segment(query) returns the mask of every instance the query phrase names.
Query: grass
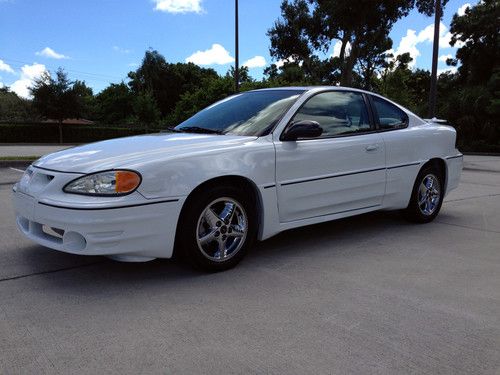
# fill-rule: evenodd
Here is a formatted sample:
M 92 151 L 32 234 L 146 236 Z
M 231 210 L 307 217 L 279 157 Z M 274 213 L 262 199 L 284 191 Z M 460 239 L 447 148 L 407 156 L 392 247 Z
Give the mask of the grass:
M 0 161 L 32 161 L 37 159 L 41 157 L 39 156 L 0 156 Z

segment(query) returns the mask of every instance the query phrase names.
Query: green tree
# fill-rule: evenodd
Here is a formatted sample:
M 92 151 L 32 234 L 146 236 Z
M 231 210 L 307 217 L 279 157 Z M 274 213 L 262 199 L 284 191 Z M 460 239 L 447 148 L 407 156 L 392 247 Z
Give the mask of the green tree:
M 0 121 L 30 121 L 35 120 L 37 116 L 32 107 L 31 101 L 21 98 L 15 93 L 10 91 L 8 87 L 0 87 Z
M 249 73 L 249 68 L 246 66 L 241 66 L 239 70 L 239 80 L 240 86 L 243 82 L 244 83 L 252 82 L 253 80 Z M 227 70 L 226 77 L 232 78 L 234 82 L 235 69 L 232 65 L 228 71 Z
M 452 33 L 451 44 L 453 46 L 459 43 L 464 44 L 457 50 L 456 59 L 451 61 L 452 65 L 461 64 L 458 69 L 461 79 L 469 84 L 486 84 L 495 71 L 500 68 L 500 2 L 497 0 L 484 0 L 474 6 L 468 8 L 463 16 L 455 14 L 451 22 L 450 31 Z
M 39 78 L 35 80 L 33 86 L 29 89 L 33 99 L 33 105 L 40 115 L 45 118 L 54 119 L 58 121 L 59 129 L 59 142 L 63 143 L 63 138 L 62 123 L 64 119 L 81 116 L 83 110 L 80 86 L 74 91 L 74 84 L 68 79 L 67 75 L 61 67 L 56 71 L 56 79 L 52 78 L 50 74 L 46 72 Z
M 145 133 L 147 133 L 149 128 L 153 125 L 158 123 L 161 114 L 156 104 L 155 99 L 153 95 L 150 91 L 145 91 L 136 96 L 134 101 L 133 106 L 135 114 L 139 122 L 144 125 Z
M 95 107 L 96 117 L 100 122 L 108 124 L 118 124 L 130 121 L 130 120 L 134 113 L 133 108 L 134 95 L 127 85 L 122 82 L 119 84 L 111 84 L 98 94 L 95 98 Z
M 365 86 L 371 86 L 375 70 L 385 66 L 385 52 L 393 46 L 389 34 L 394 23 L 416 6 L 419 11 L 430 16 L 433 12 L 434 0 L 327 0 L 283 0 L 281 6 L 281 16 L 268 31 L 271 43 L 270 54 L 277 59 L 291 58 L 296 62 L 301 63 L 306 75 L 314 79 L 314 71 L 317 71 L 319 65 L 328 65 L 333 71 L 329 78 L 336 77 L 340 84 L 350 86 L 355 80 Z M 337 42 L 340 46 L 338 56 L 321 60 L 319 56 L 328 53 Z M 356 71 L 361 78 L 355 77 Z M 442 0 L 443 6 L 448 0 Z
M 452 65 L 458 65 L 458 74 L 440 75 L 438 88 L 440 93 L 440 98 L 439 114 L 457 127 L 459 144 L 466 150 L 500 151 L 500 125 L 499 121 L 500 105 L 500 7 L 498 0 L 484 0 L 466 10 L 465 14 L 461 16 L 457 14 L 453 17 L 450 29 L 452 34 L 451 45 L 460 45 L 455 58 L 448 62 Z
M 73 84 L 73 90 L 79 102 L 80 112 L 77 117 L 84 118 L 90 118 L 94 117 L 94 97 L 92 88 L 88 87 L 84 81 L 76 80 Z
M 206 78 L 214 78 L 218 77 L 217 73 L 212 69 L 208 69 L 202 68 L 192 63 L 180 63 L 174 64 L 168 63 L 165 59 L 158 51 L 152 50 L 146 51 L 141 65 L 135 72 L 131 72 L 127 75 L 130 79 L 129 85 L 135 95 L 147 91 L 151 92 L 154 97 L 160 111 L 163 116 L 167 115 L 174 108 L 176 103 L 184 93 L 195 90 L 200 87 L 202 80 Z
M 183 94 L 179 101 L 176 104 L 175 108 L 165 121 L 168 126 L 175 126 L 193 115 L 199 111 L 217 101 L 225 98 L 230 95 L 234 94 L 234 81 L 232 77 L 226 75 L 225 77 L 205 78 L 202 83 L 202 87 Z

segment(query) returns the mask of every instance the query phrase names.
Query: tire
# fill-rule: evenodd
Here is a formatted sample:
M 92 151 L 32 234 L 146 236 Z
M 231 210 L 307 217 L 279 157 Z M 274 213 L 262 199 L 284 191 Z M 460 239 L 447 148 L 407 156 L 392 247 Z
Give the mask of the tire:
M 444 178 L 443 173 L 440 168 L 432 165 L 423 167 L 417 177 L 413 189 L 409 205 L 404 212 L 404 216 L 410 221 L 418 223 L 427 223 L 433 221 L 439 213 L 443 202 L 444 194 Z
M 196 269 L 211 272 L 217 272 L 229 269 L 237 265 L 243 258 L 251 247 L 255 240 L 257 232 L 257 226 L 255 202 L 253 194 L 249 194 L 247 190 L 233 186 L 218 186 L 208 188 L 191 197 L 182 211 L 178 227 L 178 243 L 181 258 Z

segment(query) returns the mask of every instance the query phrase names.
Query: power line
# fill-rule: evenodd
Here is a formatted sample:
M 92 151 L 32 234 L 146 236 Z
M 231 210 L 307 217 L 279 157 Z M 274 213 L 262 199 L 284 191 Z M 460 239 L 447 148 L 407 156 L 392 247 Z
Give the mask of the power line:
M 122 77 L 107 75 L 106 74 L 86 72 L 72 69 L 62 68 L 66 71 L 73 73 L 81 74 L 91 76 L 98 78 L 112 80 L 123 80 L 127 77 Z M 24 64 L 31 65 L 35 64 L 32 62 L 28 62 L 14 59 L 6 58 L 0 55 L 0 59 L 18 68 L 22 68 L 23 67 L 17 64 Z M 52 70 L 58 69 L 53 65 L 42 64 Z

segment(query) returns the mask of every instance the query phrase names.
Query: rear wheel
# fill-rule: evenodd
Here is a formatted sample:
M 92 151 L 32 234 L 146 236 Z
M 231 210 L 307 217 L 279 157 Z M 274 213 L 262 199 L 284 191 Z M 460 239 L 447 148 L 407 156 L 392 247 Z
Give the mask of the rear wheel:
M 257 227 L 255 217 L 255 204 L 250 194 L 245 194 L 243 190 L 232 187 L 215 187 L 193 197 L 189 200 L 181 218 L 179 230 L 180 249 L 185 260 L 196 268 L 212 272 L 222 271 L 235 266 L 244 256 L 255 239 Z
M 405 211 L 405 215 L 410 221 L 421 223 L 426 223 L 432 221 L 438 214 L 441 207 L 444 194 L 443 181 L 443 175 L 439 168 L 432 166 L 427 166 L 422 169 L 417 177 L 412 193 L 411 199 L 409 204 Z

